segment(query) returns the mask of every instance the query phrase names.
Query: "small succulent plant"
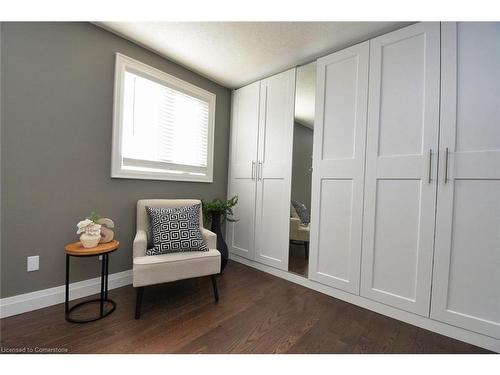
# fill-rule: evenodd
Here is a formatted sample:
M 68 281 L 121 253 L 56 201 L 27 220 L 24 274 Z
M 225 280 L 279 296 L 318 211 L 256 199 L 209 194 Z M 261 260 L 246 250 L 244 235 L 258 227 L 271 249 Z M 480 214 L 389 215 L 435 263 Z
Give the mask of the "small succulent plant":
M 78 230 L 77 229 L 77 234 L 81 234 L 83 233 L 94 236 L 96 235 L 100 235 L 101 225 L 97 224 L 92 221 L 88 219 L 84 219 L 86 220 L 81 221 L 77 224 Z

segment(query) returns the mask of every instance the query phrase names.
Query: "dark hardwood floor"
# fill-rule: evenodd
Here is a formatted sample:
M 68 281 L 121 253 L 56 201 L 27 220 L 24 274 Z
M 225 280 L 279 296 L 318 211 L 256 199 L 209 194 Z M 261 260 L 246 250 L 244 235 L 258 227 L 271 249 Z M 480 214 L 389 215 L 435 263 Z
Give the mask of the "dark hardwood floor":
M 69 353 L 487 353 L 486 350 L 421 329 L 344 302 L 237 263 L 230 261 L 223 275 L 218 278 L 220 297 L 219 304 L 214 304 L 210 278 L 188 280 L 146 288 L 141 320 L 134 320 L 135 293 L 133 287 L 129 286 L 110 291 L 110 295 L 117 303 L 116 311 L 103 320 L 87 324 L 74 324 L 64 321 L 64 304 L 53 306 L 1 320 L 1 346 L 5 348 L 19 347 L 60 348 L 67 349 Z

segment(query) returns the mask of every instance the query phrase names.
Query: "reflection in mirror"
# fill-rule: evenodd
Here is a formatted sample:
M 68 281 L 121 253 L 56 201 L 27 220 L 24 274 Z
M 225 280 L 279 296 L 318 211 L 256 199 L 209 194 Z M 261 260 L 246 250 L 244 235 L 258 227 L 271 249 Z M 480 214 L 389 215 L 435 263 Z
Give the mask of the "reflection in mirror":
M 316 61 L 296 68 L 296 77 L 295 113 L 294 122 L 293 149 L 290 218 L 290 224 L 289 271 L 307 277 L 308 265 L 310 227 L 309 222 L 310 218 L 311 198 L 312 160 L 315 102 L 316 68 Z

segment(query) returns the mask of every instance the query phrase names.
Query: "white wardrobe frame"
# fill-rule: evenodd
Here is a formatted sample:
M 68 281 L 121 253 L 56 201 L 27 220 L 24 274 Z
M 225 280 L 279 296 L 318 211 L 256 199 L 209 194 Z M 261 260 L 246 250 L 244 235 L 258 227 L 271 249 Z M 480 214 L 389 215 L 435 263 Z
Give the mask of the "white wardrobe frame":
M 230 253 L 231 259 L 287 280 L 342 300 L 393 318 L 463 341 L 500 353 L 500 340 L 488 335 L 486 330 L 479 325 L 475 328 L 475 332 L 454 325 L 454 318 L 444 313 L 443 307 L 436 309 L 432 307 L 431 317 L 425 316 L 425 310 L 429 311 L 429 306 L 426 302 L 422 307 L 422 315 L 415 312 L 405 311 L 403 306 L 393 307 L 381 301 L 359 295 L 360 291 L 360 286 L 355 279 L 349 280 L 342 277 L 338 277 L 333 273 L 318 276 L 310 275 L 310 279 L 246 258 L 234 253 Z M 442 161 L 440 165 L 441 170 L 437 171 L 437 159 L 442 157 L 442 149 L 437 156 L 437 148 L 434 144 L 431 154 L 427 154 L 430 167 L 431 172 L 430 177 L 432 181 L 439 177 L 443 176 Z M 326 179 L 338 178 L 333 175 L 323 174 L 329 170 L 326 162 L 324 172 L 319 165 L 314 165 L 314 172 L 321 172 Z M 312 224 L 312 239 L 321 228 L 315 228 L 314 220 Z M 453 27 L 454 23 L 442 23 L 445 28 Z M 318 271 L 318 267 L 311 263 L 310 270 Z M 344 51 L 354 50 L 362 44 L 348 48 Z M 353 174 L 351 173 L 343 177 L 348 179 L 352 178 Z M 432 290 L 432 294 L 443 293 L 443 291 Z M 313 201 L 311 209 L 319 209 Z M 459 320 L 464 318 L 458 315 L 456 322 L 460 324 Z M 356 254 L 352 258 L 356 260 Z M 325 56 L 324 61 L 329 59 Z M 425 168 L 426 174 L 429 169 Z M 315 153 L 317 148 L 315 143 Z M 436 318 L 441 318 L 439 322 Z
M 240 195 L 240 202 L 235 209 L 235 219 L 245 219 L 246 227 L 242 227 L 240 222 L 228 223 L 226 232 L 228 245 L 231 252 L 249 259 L 284 270 L 288 270 L 289 220 L 291 189 L 292 155 L 296 69 L 294 68 L 246 86 L 235 91 L 232 96 L 232 121 L 230 146 L 231 154 L 229 165 L 228 188 L 228 196 Z M 244 103 L 252 108 L 242 108 L 238 102 L 242 95 L 247 95 L 252 99 Z M 237 239 L 244 239 L 245 246 L 238 246 Z M 239 110 L 246 110 L 244 114 L 240 116 Z M 244 136 L 240 136 L 239 131 L 244 131 Z

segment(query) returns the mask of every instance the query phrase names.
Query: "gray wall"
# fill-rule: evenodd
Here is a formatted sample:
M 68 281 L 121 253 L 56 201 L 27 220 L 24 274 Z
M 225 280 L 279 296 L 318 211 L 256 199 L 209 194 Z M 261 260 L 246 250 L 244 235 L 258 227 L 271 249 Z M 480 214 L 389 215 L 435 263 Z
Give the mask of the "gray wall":
M 182 67 L 128 41 L 88 23 L 3 23 L 1 35 L 1 98 L 2 118 L 1 159 L 2 209 L 1 298 L 64 284 L 64 244 L 77 240 L 76 223 L 92 211 L 113 219 L 116 225 L 115 234 L 121 242 L 120 250 L 110 256 L 110 273 L 131 269 L 132 263 L 132 243 L 135 232 L 135 202 L 141 198 L 205 198 L 226 197 L 230 106 L 230 91 Z M 117 179 L 110 178 L 114 66 L 115 52 L 119 52 L 162 70 L 216 94 L 214 184 L 199 183 Z M 71 276 L 73 282 L 98 276 L 98 258 L 73 259 Z M 26 273 L 26 256 L 40 254 L 40 271 Z
M 292 199 L 304 203 L 310 210 L 311 206 L 311 182 L 312 174 L 310 169 L 312 165 L 313 137 L 313 130 L 296 122 L 294 125 L 293 148 L 292 175 L 292 182 L 291 195 Z

